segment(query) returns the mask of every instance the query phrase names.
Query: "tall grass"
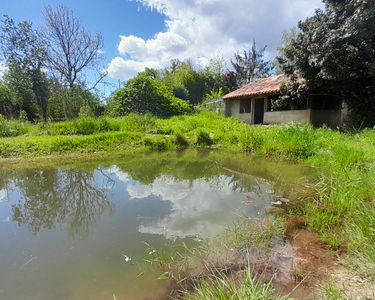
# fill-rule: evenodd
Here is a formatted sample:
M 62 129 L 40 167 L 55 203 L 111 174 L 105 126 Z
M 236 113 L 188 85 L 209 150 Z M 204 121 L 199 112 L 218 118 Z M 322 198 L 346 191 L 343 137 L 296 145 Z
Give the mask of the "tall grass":
M 274 275 L 280 271 L 277 259 L 270 258 L 271 251 L 277 251 L 274 247 L 275 239 L 282 241 L 282 227 L 280 222 L 269 219 L 261 220 L 251 220 L 243 217 L 239 223 L 232 226 L 224 233 L 218 236 L 189 247 L 184 244 L 177 244 L 167 247 L 168 251 L 155 249 L 147 244 L 147 252 L 154 256 L 148 262 L 161 274 L 161 278 L 169 280 L 173 288 L 170 295 L 170 299 L 188 299 L 192 300 L 209 299 L 247 299 L 274 300 L 291 299 L 287 296 L 278 296 L 273 284 Z M 282 242 L 279 247 L 283 247 Z
M 142 115 L 134 114 L 130 114 L 121 118 L 106 118 L 108 117 L 92 118 L 88 117 L 80 118 L 70 121 L 46 124 L 44 128 L 46 135 L 88 135 L 96 133 L 116 131 L 145 132 L 151 132 L 155 127 L 156 118 L 149 114 Z
M 30 132 L 33 130 L 33 126 L 29 123 L 25 121 L 8 120 L 6 119 L 0 114 L 0 137 L 10 137 L 22 135 Z
M 190 300 L 205 300 L 209 299 L 230 300 L 242 300 L 246 299 L 257 300 L 282 300 L 293 299 L 288 296 L 276 296 L 271 281 L 264 283 L 256 279 L 252 274 L 250 268 L 245 271 L 241 272 L 241 278 L 234 279 L 223 274 L 215 275 L 196 286 L 192 292 L 186 292 L 183 299 Z

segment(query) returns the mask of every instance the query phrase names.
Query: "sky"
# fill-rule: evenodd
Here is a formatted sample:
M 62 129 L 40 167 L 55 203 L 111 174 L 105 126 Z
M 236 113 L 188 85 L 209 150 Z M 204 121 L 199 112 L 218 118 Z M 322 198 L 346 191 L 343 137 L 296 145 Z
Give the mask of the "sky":
M 27 20 L 38 26 L 43 25 L 43 9 L 45 5 L 55 6 L 62 4 L 72 9 L 74 14 L 80 19 L 83 26 L 92 33 L 100 32 L 104 38 L 104 49 L 102 68 L 108 71 L 109 81 L 115 86 L 118 81 L 125 81 L 142 71 L 146 67 L 161 68 L 167 66 L 172 58 L 185 59 L 192 59 L 196 65 L 204 67 L 211 58 L 221 57 L 229 61 L 234 52 L 249 48 L 254 39 L 259 47 L 267 46 L 266 55 L 271 60 L 276 54 L 283 32 L 296 26 L 298 21 L 312 15 L 316 9 L 324 7 L 320 0 L 136 0 L 92 0 L 88 1 L 76 0 L 0 0 L 0 15 L 8 15 L 18 21 Z

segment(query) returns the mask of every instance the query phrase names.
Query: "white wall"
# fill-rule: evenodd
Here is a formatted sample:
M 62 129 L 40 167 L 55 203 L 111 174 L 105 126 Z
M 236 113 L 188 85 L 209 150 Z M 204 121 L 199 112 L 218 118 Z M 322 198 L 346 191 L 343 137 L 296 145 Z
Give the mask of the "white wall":
M 308 110 L 299 110 L 281 111 L 265 112 L 264 115 L 264 123 L 267 124 L 272 124 L 289 123 L 293 122 L 300 123 L 306 123 L 310 122 L 310 117 L 311 113 L 310 109 L 306 109 Z
M 252 119 L 252 113 L 240 113 L 240 100 L 226 100 L 225 103 L 230 106 L 230 116 L 238 117 L 239 118 L 248 123 L 251 123 Z M 250 101 L 251 101 L 251 99 L 247 100 Z

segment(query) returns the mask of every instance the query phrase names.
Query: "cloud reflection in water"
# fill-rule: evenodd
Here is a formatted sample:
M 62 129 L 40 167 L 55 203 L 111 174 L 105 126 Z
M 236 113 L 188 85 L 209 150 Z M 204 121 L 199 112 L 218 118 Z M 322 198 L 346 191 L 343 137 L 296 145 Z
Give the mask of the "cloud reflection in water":
M 170 202 L 170 211 L 168 215 L 156 219 L 140 217 L 139 222 L 138 231 L 142 233 L 162 235 L 169 239 L 192 237 L 206 238 L 220 233 L 228 224 L 235 220 L 237 216 L 245 213 L 245 209 L 242 203 L 247 199 L 244 193 L 247 192 L 233 176 L 219 175 L 208 179 L 204 178 L 200 178 L 193 180 L 181 180 L 169 175 L 162 175 L 156 178 L 151 184 L 147 185 L 130 179 L 132 177 L 115 167 L 113 171 L 119 179 L 125 182 L 127 191 L 129 195 L 129 199 L 135 201 L 151 197 L 155 197 L 161 201 L 166 201 Z M 260 197 L 254 197 L 254 208 L 265 207 L 265 199 Z M 255 186 L 254 189 L 263 190 L 269 189 L 269 186 Z M 253 215 L 258 213 L 254 210 Z

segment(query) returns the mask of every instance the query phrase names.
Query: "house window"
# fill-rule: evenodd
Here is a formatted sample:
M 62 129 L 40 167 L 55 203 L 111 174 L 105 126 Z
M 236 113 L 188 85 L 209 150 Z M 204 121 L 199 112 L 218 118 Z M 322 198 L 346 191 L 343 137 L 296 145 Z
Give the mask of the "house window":
M 240 100 L 240 113 L 250 113 L 251 111 L 251 100 L 247 99 L 243 100 Z

